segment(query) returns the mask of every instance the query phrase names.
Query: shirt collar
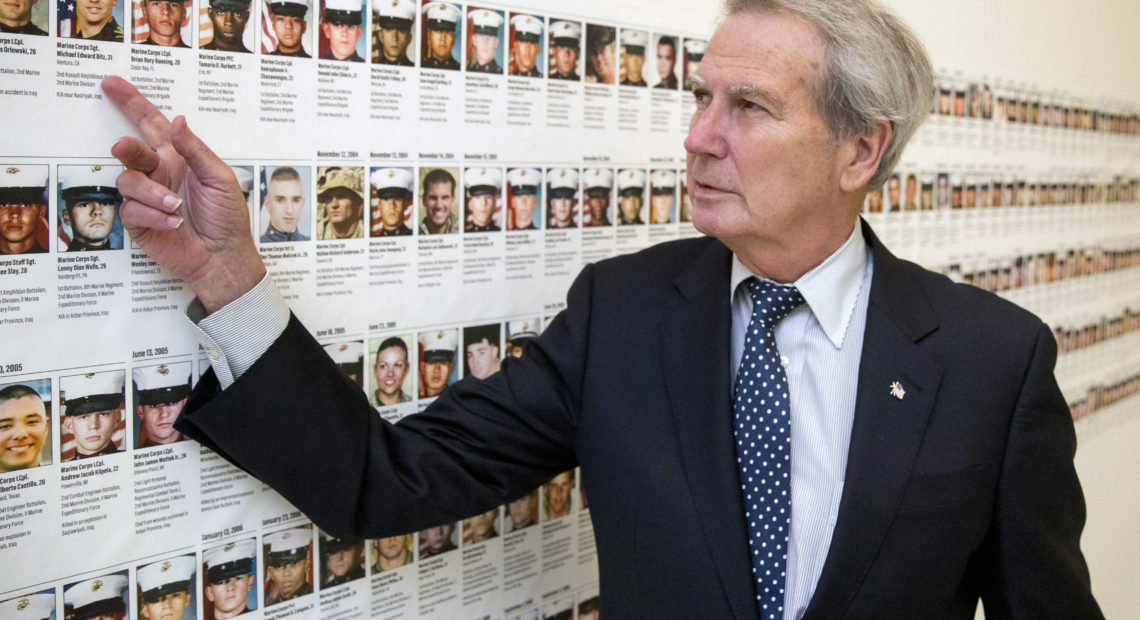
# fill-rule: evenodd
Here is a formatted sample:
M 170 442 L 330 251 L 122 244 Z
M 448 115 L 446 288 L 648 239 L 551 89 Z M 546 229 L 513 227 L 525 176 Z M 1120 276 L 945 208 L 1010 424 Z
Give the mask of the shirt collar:
M 811 311 L 829 339 L 837 349 L 842 347 L 849 327 L 864 280 L 864 272 L 868 258 L 866 244 L 857 221 L 852 232 L 844 243 L 821 263 L 807 272 L 793 283 L 804 298 Z M 738 294 L 742 282 L 755 275 L 733 254 L 731 277 L 732 295 Z

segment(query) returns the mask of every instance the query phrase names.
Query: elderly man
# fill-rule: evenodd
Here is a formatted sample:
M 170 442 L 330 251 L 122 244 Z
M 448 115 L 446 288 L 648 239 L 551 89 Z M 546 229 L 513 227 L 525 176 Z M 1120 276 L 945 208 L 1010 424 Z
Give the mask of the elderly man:
M 186 48 L 190 48 L 182 39 L 181 30 L 186 14 L 186 6 L 184 0 L 144 0 L 142 20 L 148 27 L 148 38 L 141 44 Z
M 270 13 L 270 19 L 276 39 L 276 47 L 267 53 L 271 55 L 307 58 L 312 57 L 304 50 L 304 36 L 307 29 L 306 15 L 309 9 L 309 0 L 276 0 L 268 5 Z
M 199 295 L 190 312 L 202 331 L 254 323 L 226 342 L 206 339 L 220 353 L 179 425 L 268 482 L 330 531 L 381 536 L 474 514 L 511 500 L 558 473 L 581 466 L 597 543 L 604 617 L 973 618 L 980 598 L 990 616 L 1100 618 L 1079 544 L 1085 508 L 1073 464 L 1075 437 L 1067 405 L 1052 375 L 1057 350 L 1049 328 L 1027 312 L 987 292 L 963 286 L 893 256 L 858 216 L 869 187 L 881 187 L 931 105 L 933 74 L 920 41 L 901 20 L 872 0 L 732 0 L 692 79 L 696 106 L 685 143 L 693 225 L 708 237 L 659 244 L 643 252 L 589 265 L 568 293 L 567 305 L 519 359 L 508 358 L 497 375 L 456 383 L 422 412 L 387 425 L 325 364 L 314 363 L 319 346 L 286 311 L 269 328 L 266 309 L 285 307 L 264 277 L 229 170 L 177 120 L 169 129 L 122 80 L 108 80 L 104 87 L 142 126 L 157 152 L 130 138 L 112 149 L 131 170 L 119 183 L 131 198 L 130 225 L 152 235 L 139 243 Z M 232 223 L 232 234 L 211 233 L 212 253 L 178 243 L 214 232 L 197 216 L 178 225 L 176 207 Z M 322 443 L 335 451 L 311 450 L 310 412 L 322 410 Z M 223 190 L 180 207 L 175 196 L 199 196 L 202 185 Z M 193 173 L 188 176 L 180 154 L 190 155 Z M 258 321 L 241 320 L 248 303 Z M 301 474 L 320 483 L 294 484 Z
M 11 0 L 0 5 L 0 33 L 7 34 L 21 34 L 46 36 L 47 32 L 32 21 L 32 7 L 39 0 Z
M 204 50 L 251 53 L 245 45 L 243 38 L 250 14 L 250 0 L 210 0 L 210 7 L 206 10 L 212 26 L 212 39 L 200 48 Z
M 46 232 L 48 228 L 45 216 L 47 211 L 47 187 L 48 167 L 35 165 L 12 165 L 0 170 L 0 254 L 6 255 L 40 253 L 48 252 L 48 248 L 40 242 L 40 232 Z

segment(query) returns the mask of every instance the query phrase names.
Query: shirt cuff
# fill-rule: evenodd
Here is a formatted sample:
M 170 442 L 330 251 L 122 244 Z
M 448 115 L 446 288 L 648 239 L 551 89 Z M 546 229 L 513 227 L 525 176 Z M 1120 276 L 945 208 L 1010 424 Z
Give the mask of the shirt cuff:
M 267 273 L 259 283 L 240 297 L 211 314 L 207 315 L 199 299 L 194 298 L 186 308 L 186 314 L 198 333 L 199 340 L 209 359 L 222 389 L 228 388 L 264 354 L 286 328 L 290 317 L 290 310 L 280 295 Z

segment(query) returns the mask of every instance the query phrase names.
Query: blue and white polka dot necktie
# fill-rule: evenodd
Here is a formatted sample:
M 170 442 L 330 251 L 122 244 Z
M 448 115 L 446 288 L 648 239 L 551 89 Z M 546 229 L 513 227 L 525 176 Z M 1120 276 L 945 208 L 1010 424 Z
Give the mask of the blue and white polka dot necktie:
M 805 301 L 796 288 L 752 278 L 746 282 L 753 301 L 753 313 L 746 334 L 743 354 L 736 378 L 734 413 L 734 426 L 742 492 L 749 529 L 749 540 L 758 602 L 763 620 L 783 618 L 783 611 L 791 511 L 790 458 L 791 438 L 789 396 L 786 376 L 774 336 L 774 326 Z

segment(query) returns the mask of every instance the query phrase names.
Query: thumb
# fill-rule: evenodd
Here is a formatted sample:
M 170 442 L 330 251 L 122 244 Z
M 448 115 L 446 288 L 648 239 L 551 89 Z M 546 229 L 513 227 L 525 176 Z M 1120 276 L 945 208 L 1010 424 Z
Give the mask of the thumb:
M 180 115 L 173 120 L 171 127 L 171 142 L 175 149 L 185 160 L 190 169 L 203 185 L 216 188 L 225 187 L 235 182 L 232 170 L 226 163 L 195 134 L 190 129 L 184 116 Z

